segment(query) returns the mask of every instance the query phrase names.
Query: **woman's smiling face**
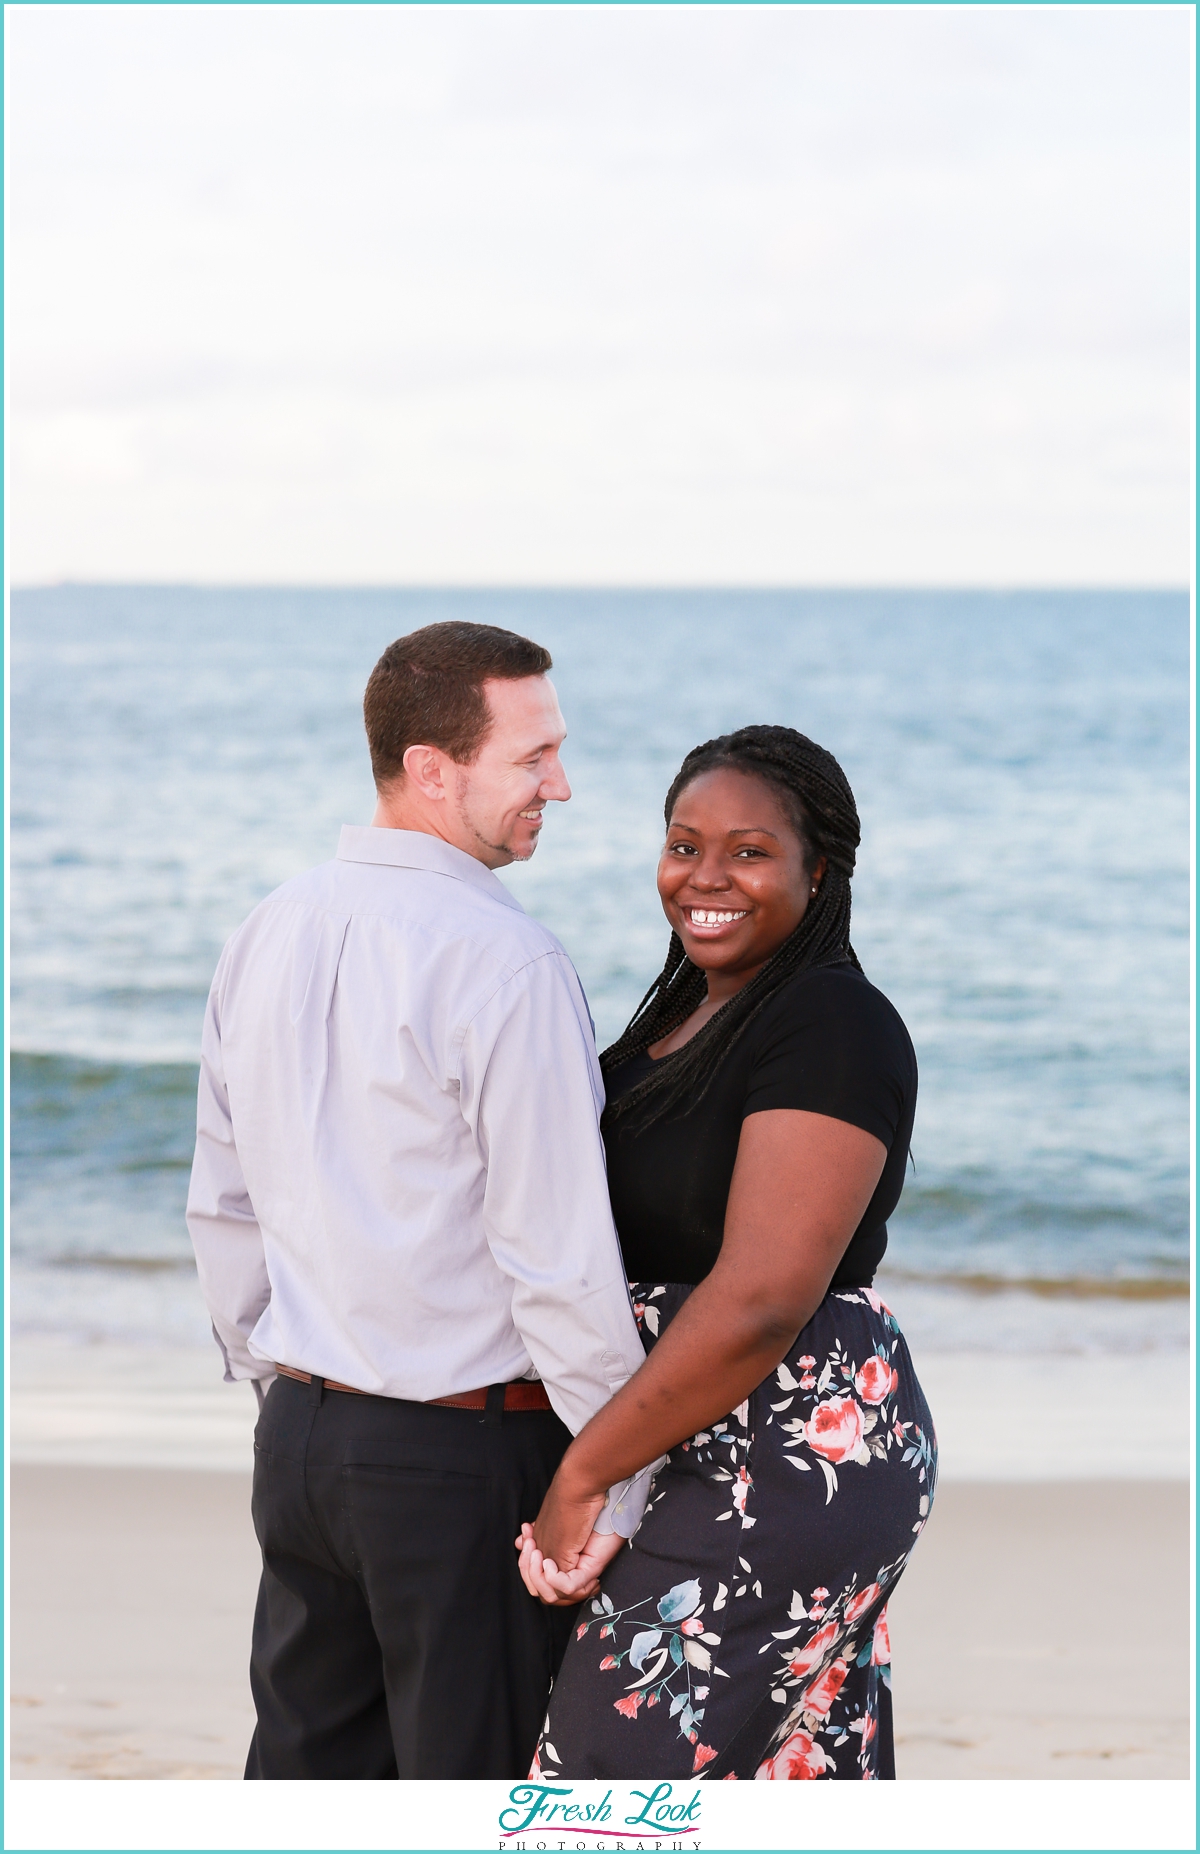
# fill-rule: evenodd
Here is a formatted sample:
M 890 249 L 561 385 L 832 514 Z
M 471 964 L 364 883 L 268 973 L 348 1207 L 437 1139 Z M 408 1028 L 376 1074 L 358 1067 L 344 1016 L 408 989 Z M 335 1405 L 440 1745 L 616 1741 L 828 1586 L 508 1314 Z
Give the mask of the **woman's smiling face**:
M 767 780 L 729 767 L 699 774 L 677 797 L 658 868 L 658 888 L 665 912 L 692 962 L 714 977 L 737 981 L 728 989 L 736 989 L 762 967 L 803 918 L 826 869 L 824 857 L 806 868 L 805 848 L 779 794 Z

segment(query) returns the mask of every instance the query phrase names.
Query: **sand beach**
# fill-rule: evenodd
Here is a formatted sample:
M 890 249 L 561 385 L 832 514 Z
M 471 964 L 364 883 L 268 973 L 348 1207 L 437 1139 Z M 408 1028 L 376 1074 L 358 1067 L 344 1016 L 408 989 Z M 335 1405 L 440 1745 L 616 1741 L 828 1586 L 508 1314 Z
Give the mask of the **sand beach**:
M 1107 1471 L 1079 1436 L 1071 1411 L 1084 1409 L 1094 1361 L 1075 1360 L 1074 1394 L 1062 1359 L 1041 1389 L 1028 1361 L 1011 1361 L 991 1395 L 1009 1401 L 1027 1478 L 1013 1477 L 1013 1456 L 987 1453 L 969 1390 L 972 1360 L 930 1359 L 923 1373 L 943 1430 L 944 1474 L 930 1521 L 890 1611 L 899 1779 L 1185 1778 L 1189 1772 L 1189 1491 L 1187 1482 L 1186 1359 L 1159 1361 L 1181 1420 L 1158 1457 L 1140 1456 L 1116 1420 L 1106 1427 Z M 12 1774 L 14 1779 L 235 1779 L 240 1776 L 253 1719 L 246 1669 L 258 1565 L 248 1503 L 253 1398 L 247 1386 L 225 1387 L 206 1353 L 138 1351 L 100 1361 L 94 1348 L 24 1347 L 14 1365 L 12 1501 Z M 1111 1638 L 1145 1605 L 1155 1616 L 1152 1651 L 1143 1664 L 1114 1663 Z M 1044 1422 L 1040 1449 L 1030 1442 L 1033 1407 L 1057 1395 L 1062 1431 Z

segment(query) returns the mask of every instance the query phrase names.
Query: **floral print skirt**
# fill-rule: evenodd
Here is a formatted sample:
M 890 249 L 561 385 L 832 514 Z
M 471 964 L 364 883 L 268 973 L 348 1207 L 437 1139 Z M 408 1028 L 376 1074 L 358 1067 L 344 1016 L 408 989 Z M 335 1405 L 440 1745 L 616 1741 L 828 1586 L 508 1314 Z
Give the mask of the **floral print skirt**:
M 830 1291 L 778 1369 L 735 1411 L 675 1448 L 657 1476 L 640 1531 L 607 1569 L 600 1596 L 583 1606 L 552 1695 L 533 1770 L 548 1778 L 884 1779 L 894 1777 L 886 1605 L 929 1513 L 936 1476 L 936 1443 L 930 1415 L 896 1319 L 871 1288 Z M 643 1343 L 648 1352 L 692 1290 L 679 1284 L 631 1283 Z

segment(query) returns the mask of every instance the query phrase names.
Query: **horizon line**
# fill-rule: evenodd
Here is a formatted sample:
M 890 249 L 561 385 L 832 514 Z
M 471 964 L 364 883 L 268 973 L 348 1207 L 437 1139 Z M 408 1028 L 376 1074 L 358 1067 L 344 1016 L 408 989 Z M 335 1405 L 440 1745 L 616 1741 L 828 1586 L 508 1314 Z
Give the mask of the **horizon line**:
M 646 581 L 436 580 L 335 580 L 152 578 L 93 578 L 62 576 L 9 583 L 9 594 L 56 590 L 261 591 L 284 592 L 468 593 L 852 593 L 985 594 L 999 597 L 1027 593 L 1163 593 L 1192 595 L 1189 581 L 1141 580 L 1090 582 L 1085 580 L 953 581 L 823 581 L 651 580 Z

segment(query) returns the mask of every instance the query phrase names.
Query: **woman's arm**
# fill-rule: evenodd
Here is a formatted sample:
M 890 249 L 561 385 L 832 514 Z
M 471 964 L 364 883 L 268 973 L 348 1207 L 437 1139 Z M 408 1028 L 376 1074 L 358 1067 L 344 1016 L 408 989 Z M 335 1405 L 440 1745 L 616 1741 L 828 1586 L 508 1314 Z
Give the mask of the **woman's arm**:
M 738 1406 L 780 1361 L 817 1308 L 879 1181 L 888 1152 L 876 1137 L 846 1122 L 807 1111 L 776 1109 L 751 1114 L 743 1123 L 728 1202 L 722 1248 L 712 1272 L 696 1287 L 637 1373 L 579 1432 L 563 1459 L 532 1530 L 539 1556 L 558 1571 L 563 1592 L 591 1531 L 591 1522 L 607 1488 Z

